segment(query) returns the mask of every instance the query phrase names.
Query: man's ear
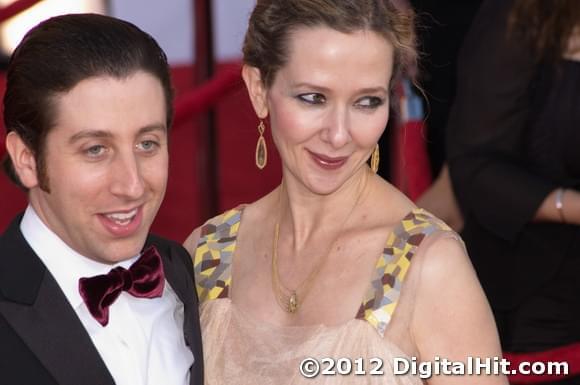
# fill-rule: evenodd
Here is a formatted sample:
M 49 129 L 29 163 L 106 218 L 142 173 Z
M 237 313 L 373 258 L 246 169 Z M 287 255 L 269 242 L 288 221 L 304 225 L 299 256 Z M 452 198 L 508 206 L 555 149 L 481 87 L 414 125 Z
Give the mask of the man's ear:
M 250 99 L 257 116 L 261 119 L 265 119 L 268 115 L 267 96 L 267 91 L 262 81 L 260 70 L 255 67 L 244 65 L 242 69 L 242 76 L 247 88 Z
M 36 160 L 34 154 L 16 132 L 12 131 L 7 134 L 6 141 L 6 148 L 12 162 L 13 167 L 23 186 L 29 189 L 38 186 L 38 177 Z

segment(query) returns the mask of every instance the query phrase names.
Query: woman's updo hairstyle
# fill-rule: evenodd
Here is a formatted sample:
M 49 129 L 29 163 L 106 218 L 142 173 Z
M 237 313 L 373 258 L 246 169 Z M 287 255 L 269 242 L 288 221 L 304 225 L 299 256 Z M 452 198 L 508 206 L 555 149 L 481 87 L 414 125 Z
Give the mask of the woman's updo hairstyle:
M 417 52 L 415 48 L 414 13 L 410 8 L 404 10 L 396 8 L 390 0 L 258 0 L 250 17 L 243 47 L 243 57 L 244 63 L 259 69 L 264 86 L 268 88 L 272 85 L 277 71 L 285 65 L 288 60 L 288 40 L 292 31 L 302 27 L 310 27 L 325 26 L 344 33 L 350 33 L 361 30 L 372 31 L 382 36 L 394 46 L 393 79 L 405 72 L 411 75 L 412 71 L 407 71 L 415 67 L 417 59 Z

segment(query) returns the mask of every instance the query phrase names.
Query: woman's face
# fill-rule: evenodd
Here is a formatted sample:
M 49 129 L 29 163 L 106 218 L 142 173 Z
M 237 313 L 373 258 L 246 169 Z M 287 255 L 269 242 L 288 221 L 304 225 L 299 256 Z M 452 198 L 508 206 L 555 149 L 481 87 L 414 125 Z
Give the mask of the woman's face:
M 257 115 L 261 118 L 269 117 L 273 138 L 282 159 L 285 178 L 298 182 L 314 193 L 329 194 L 341 187 L 346 181 L 361 171 L 385 128 L 389 114 L 389 85 L 393 63 L 393 46 L 384 38 L 375 32 L 361 31 L 346 34 L 327 27 L 304 28 L 293 31 L 289 38 L 287 64 L 278 71 L 270 88 L 264 90 L 259 77 L 259 72 L 254 68 L 245 67 L 244 74 Z

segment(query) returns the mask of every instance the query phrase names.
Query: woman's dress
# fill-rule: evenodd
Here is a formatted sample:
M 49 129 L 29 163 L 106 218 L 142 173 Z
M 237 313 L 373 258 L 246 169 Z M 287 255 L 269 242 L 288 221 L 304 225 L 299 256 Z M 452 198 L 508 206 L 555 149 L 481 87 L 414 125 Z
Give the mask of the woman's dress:
M 414 296 L 421 271 L 422 250 L 427 241 L 443 236 L 457 237 L 447 226 L 424 210 L 415 209 L 395 226 L 386 243 L 382 254 L 377 261 L 373 279 L 369 281 L 368 289 L 357 313 L 350 321 L 338 326 L 313 325 L 309 326 L 278 326 L 254 319 L 229 298 L 232 279 L 232 265 L 243 209 L 236 208 L 214 218 L 204 225 L 195 251 L 194 268 L 199 299 L 204 352 L 206 384 L 280 385 L 285 384 L 373 384 L 414 385 L 423 383 L 419 376 L 394 374 L 394 370 L 403 371 L 407 364 L 402 360 L 411 358 L 397 345 L 397 336 L 409 334 L 403 333 L 409 326 L 413 310 Z M 304 377 L 299 370 L 300 362 L 309 357 L 316 358 L 323 369 L 329 369 L 331 362 L 321 360 L 327 356 L 337 364 L 330 369 L 338 374 L 319 375 L 313 379 Z M 341 306 L 340 298 L 336 298 L 336 306 Z

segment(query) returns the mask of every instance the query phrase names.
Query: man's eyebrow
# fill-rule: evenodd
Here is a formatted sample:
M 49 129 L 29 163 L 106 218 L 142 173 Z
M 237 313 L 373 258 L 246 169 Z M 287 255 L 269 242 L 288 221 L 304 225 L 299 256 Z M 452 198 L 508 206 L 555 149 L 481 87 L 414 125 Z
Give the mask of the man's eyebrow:
M 94 130 L 86 129 L 88 130 L 83 130 L 75 134 L 69 138 L 69 143 L 71 144 L 79 140 L 89 138 L 109 138 L 113 136 L 111 132 L 102 130 Z
M 77 141 L 82 139 L 93 138 L 111 138 L 115 135 L 111 131 L 99 130 L 94 130 L 88 129 L 79 132 L 70 137 L 69 142 L 72 144 Z M 153 124 L 151 125 L 145 126 L 140 129 L 137 134 L 140 135 L 150 132 L 155 131 L 167 131 L 165 124 Z
M 155 131 L 162 131 L 166 132 L 167 130 L 167 128 L 165 124 L 160 124 L 154 124 L 146 126 L 141 128 L 138 133 L 139 135 L 150 132 Z

